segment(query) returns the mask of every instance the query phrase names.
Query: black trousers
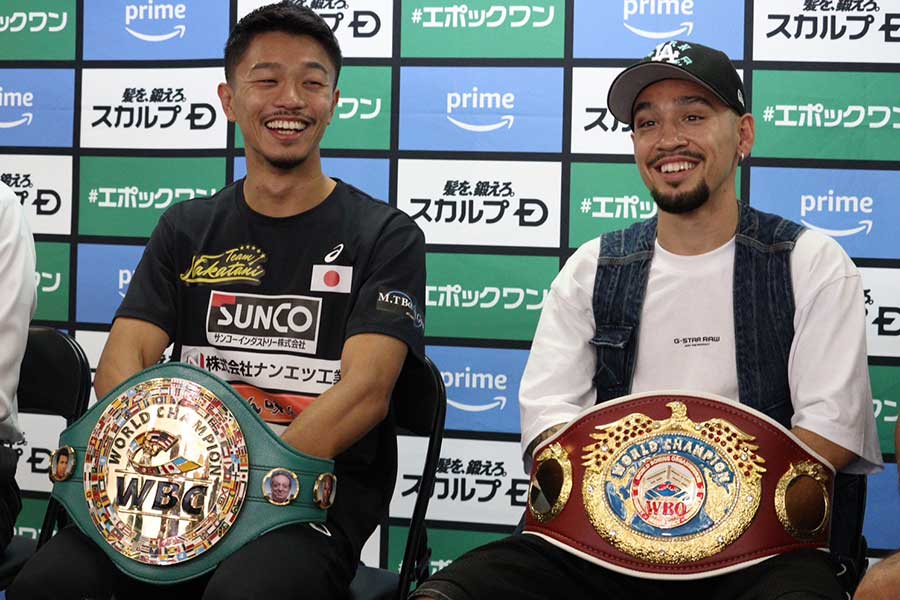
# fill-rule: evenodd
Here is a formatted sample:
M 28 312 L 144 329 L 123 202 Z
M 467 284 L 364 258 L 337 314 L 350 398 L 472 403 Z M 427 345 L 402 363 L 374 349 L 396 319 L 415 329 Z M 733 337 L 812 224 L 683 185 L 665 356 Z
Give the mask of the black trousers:
M 815 550 L 806 550 L 780 555 L 742 570 L 710 578 L 685 581 L 663 581 L 632 577 L 603 568 L 573 555 L 536 536 L 520 534 L 476 548 L 434 575 L 414 592 L 411 597 L 422 595 L 442 600 L 478 600 L 490 598 L 525 600 L 561 599 L 570 600 L 666 600 L 686 598 L 709 600 L 842 600 L 844 596 L 836 578 L 834 566 L 828 553 Z
M 328 536 L 304 523 L 282 527 L 263 535 L 244 546 L 222 562 L 214 572 L 184 583 L 167 586 L 153 586 L 127 577 L 116 568 L 104 552 L 74 526 L 67 527 L 55 536 L 28 562 L 7 591 L 7 600 L 108 600 L 114 593 L 116 600 L 136 600 L 147 598 L 174 600 L 245 600 L 267 598 L 285 600 L 345 598 L 358 561 L 348 541 L 333 527 Z
M 4 445 L 0 445 L 0 554 L 8 546 L 12 538 L 15 523 L 22 506 L 19 488 L 15 480 L 18 458 L 18 454 L 15 449 Z

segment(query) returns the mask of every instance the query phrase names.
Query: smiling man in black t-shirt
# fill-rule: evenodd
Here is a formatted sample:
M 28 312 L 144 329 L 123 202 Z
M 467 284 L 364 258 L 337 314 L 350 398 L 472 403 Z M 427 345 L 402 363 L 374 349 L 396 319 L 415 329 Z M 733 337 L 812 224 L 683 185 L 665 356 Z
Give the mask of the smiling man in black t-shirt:
M 211 197 L 177 204 L 165 213 L 153 233 L 116 317 L 97 369 L 95 388 L 100 398 L 135 373 L 157 362 L 167 346 L 173 344 L 173 358 L 197 365 L 227 380 L 289 445 L 307 454 L 334 459 L 339 490 L 324 526 L 290 525 L 264 534 L 228 557 L 211 576 L 165 589 L 179 597 L 230 598 L 292 597 L 331 598 L 346 594 L 362 546 L 386 512 L 396 478 L 396 436 L 389 409 L 392 388 L 404 367 L 411 368 L 424 357 L 424 236 L 407 215 L 322 172 L 319 145 L 339 100 L 340 49 L 329 27 L 311 10 L 284 3 L 258 9 L 241 20 L 232 32 L 225 50 L 226 80 L 217 90 L 226 116 L 241 127 L 245 141 L 248 176 Z M 68 528 L 55 537 L 23 571 L 10 598 L 83 598 L 136 597 L 147 586 L 128 579 L 76 528 Z M 48 577 L 61 564 L 68 564 L 66 576 Z

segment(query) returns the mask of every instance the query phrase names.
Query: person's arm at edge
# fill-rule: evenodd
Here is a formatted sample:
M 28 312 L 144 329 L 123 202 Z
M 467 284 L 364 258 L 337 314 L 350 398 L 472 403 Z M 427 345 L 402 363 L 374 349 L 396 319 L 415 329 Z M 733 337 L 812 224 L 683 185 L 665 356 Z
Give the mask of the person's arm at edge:
M 29 325 L 35 309 L 37 293 L 34 278 L 36 262 L 33 238 L 27 221 L 18 204 L 18 200 L 4 184 L 0 193 L 9 197 L 3 200 L 9 204 L 0 209 L 3 219 L 3 231 L 0 237 L 0 263 L 4 279 L 4 294 L 0 301 L 0 339 L 3 343 L 0 365 L 3 369 L 3 376 L 0 380 L 0 421 L 5 421 L 12 412 L 18 383 L 20 366 L 25 352 Z
M 840 446 L 817 434 L 804 428 L 795 426 L 791 429 L 793 433 L 816 452 L 828 461 L 834 468 L 838 472 L 858 458 L 857 454 Z
M 157 363 L 170 342 L 168 334 L 163 329 L 149 322 L 133 318 L 120 317 L 115 320 L 101 355 L 95 374 L 94 386 L 98 399 L 102 398 L 125 380 L 142 370 Z
M 880 561 L 868 571 L 854 594 L 854 600 L 894 600 L 900 587 L 900 552 L 897 552 Z
M 594 351 L 589 343 L 594 331 L 594 325 L 591 301 L 596 268 L 596 257 L 599 252 L 599 237 L 582 245 L 569 259 L 554 280 L 543 306 L 519 389 L 519 398 L 523 453 L 523 460 L 526 470 L 530 469 L 536 449 L 565 426 L 580 412 L 593 404 L 596 394 L 592 380 L 596 360 Z
M 383 334 L 366 333 L 352 336 L 345 342 L 341 357 L 341 380 L 311 403 L 288 427 L 282 435 L 284 441 L 299 451 L 313 456 L 332 458 L 347 449 L 382 421 L 388 414 L 392 390 L 403 366 L 408 350 L 407 345 L 399 339 Z
M 830 463 L 837 471 L 872 472 L 880 467 L 880 453 L 877 446 L 868 369 L 862 282 L 859 272 L 846 254 L 834 240 L 816 232 L 806 230 L 798 241 L 793 254 L 791 266 L 797 304 L 794 323 L 795 335 L 789 366 L 789 376 L 794 407 L 791 431 Z

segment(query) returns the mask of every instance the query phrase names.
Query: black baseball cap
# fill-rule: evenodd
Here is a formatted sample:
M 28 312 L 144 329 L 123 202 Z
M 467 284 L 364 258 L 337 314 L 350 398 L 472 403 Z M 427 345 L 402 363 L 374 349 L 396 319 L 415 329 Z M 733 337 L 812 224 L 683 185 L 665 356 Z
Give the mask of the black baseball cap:
M 626 69 L 616 77 L 609 89 L 606 105 L 618 121 L 631 124 L 634 102 L 643 89 L 652 84 L 665 79 L 683 79 L 699 84 L 712 92 L 727 105 L 741 115 L 746 114 L 745 94 L 742 82 L 728 56 L 723 52 L 697 43 L 674 40 L 660 44 L 642 60 Z

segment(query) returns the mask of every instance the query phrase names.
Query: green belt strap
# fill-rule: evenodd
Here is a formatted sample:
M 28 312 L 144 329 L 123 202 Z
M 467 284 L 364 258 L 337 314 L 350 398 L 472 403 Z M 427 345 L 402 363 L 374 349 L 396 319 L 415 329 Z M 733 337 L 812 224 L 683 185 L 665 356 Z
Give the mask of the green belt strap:
M 54 482 L 52 494 L 66 509 L 80 530 L 104 550 L 118 568 L 131 577 L 151 583 L 170 584 L 188 580 L 209 571 L 235 551 L 260 535 L 284 525 L 303 522 L 324 522 L 327 513 L 314 502 L 313 491 L 318 477 L 324 473 L 333 473 L 334 461 L 304 455 L 282 441 L 232 387 L 210 373 L 186 363 L 169 363 L 149 368 L 126 380 L 60 435 L 60 447 L 69 446 L 75 450 L 72 474 L 67 480 Z M 220 539 L 191 558 L 180 561 L 176 558 L 164 565 L 150 564 L 129 557 L 119 551 L 104 537 L 90 511 L 90 468 L 86 470 L 85 464 L 94 431 L 104 431 L 99 421 L 111 404 L 140 384 L 160 379 L 185 380 L 204 387 L 221 401 L 236 420 L 243 435 L 249 467 L 245 466 L 247 486 L 237 517 Z M 273 468 L 282 468 L 293 473 L 299 481 L 299 495 L 289 504 L 282 506 L 271 504 L 263 495 L 264 477 Z M 231 457 L 223 457 L 223 467 L 238 469 Z M 119 445 L 119 455 L 124 455 L 128 449 Z M 124 431 L 120 421 L 115 431 Z M 148 497 L 152 497 L 157 488 L 150 489 Z M 209 513 L 219 513 L 217 504 Z M 108 498 L 112 498 L 116 490 L 110 490 Z M 158 478 L 150 477 L 147 481 L 156 482 Z M 137 475 L 139 481 L 146 481 Z

